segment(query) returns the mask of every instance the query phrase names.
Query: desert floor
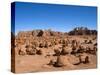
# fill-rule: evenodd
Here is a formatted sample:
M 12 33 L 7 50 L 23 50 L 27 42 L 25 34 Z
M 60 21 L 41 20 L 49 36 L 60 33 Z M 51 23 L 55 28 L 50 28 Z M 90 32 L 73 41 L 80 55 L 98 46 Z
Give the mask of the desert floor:
M 62 43 L 58 43 L 58 44 L 51 46 L 47 48 L 43 47 L 42 48 L 36 47 L 41 50 L 42 54 L 37 54 L 29 55 L 25 54 L 27 55 L 20 55 L 16 54 L 15 57 L 15 67 L 16 73 L 27 72 L 36 72 L 51 71 L 58 71 L 71 70 L 88 69 L 92 69 L 97 67 L 97 54 L 92 54 L 88 52 L 88 53 L 83 51 L 83 52 L 78 53 L 74 54 L 71 54 L 72 50 L 73 51 L 71 47 L 72 47 L 72 43 L 68 43 L 67 47 L 66 45 L 65 47 L 68 53 L 59 55 L 53 55 L 55 54 L 54 49 L 60 49 L 58 48 L 62 47 Z M 68 37 L 69 41 L 75 40 L 78 41 L 79 45 L 83 46 L 86 50 L 86 47 L 88 47 L 92 49 L 93 51 L 94 44 L 98 42 L 97 41 L 96 36 L 68 36 L 67 39 Z M 84 63 L 80 62 L 79 56 L 81 56 L 81 60 L 85 61 L 86 56 L 90 57 L 89 58 L 89 59 L 86 60 L 90 62 Z M 84 40 L 92 40 L 92 43 L 84 43 Z M 57 62 L 56 64 L 61 64 L 60 66 L 58 65 L 59 66 L 54 66 L 53 63 L 54 63 Z M 17 52 L 18 54 L 18 49 Z M 58 59 L 60 60 L 57 60 Z M 53 62 L 50 62 L 51 61 Z

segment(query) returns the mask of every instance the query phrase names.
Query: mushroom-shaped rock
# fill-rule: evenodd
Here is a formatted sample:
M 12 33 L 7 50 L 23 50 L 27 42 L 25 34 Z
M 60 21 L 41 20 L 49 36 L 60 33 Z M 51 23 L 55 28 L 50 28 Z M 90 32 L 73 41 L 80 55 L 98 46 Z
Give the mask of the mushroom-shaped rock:
M 18 54 L 21 55 L 25 55 L 26 54 L 25 51 L 19 50 Z
M 57 49 L 54 49 L 54 53 L 56 53 L 52 56 L 58 56 L 62 53 Z
M 36 49 L 34 47 L 34 49 L 30 47 L 26 49 L 26 53 L 29 55 L 35 55 L 36 53 Z
M 75 64 L 79 62 L 79 58 L 73 55 L 69 55 L 68 58 L 69 56 L 69 61 L 71 64 Z
M 82 62 L 85 64 L 86 64 L 90 62 L 89 60 L 89 56 L 86 56 L 85 59 L 86 60 Z
M 64 48 L 63 50 L 62 48 L 61 55 L 65 55 L 68 54 L 67 50 Z
M 57 61 L 55 62 L 54 67 L 66 67 L 66 66 L 70 68 L 74 67 L 75 66 L 71 63 L 70 62 L 69 60 L 70 58 L 66 56 L 61 56 L 63 55 L 57 57 Z
M 64 59 L 60 56 L 58 56 L 56 62 L 52 65 L 55 67 L 63 67 L 64 65 L 64 60 L 63 62 Z

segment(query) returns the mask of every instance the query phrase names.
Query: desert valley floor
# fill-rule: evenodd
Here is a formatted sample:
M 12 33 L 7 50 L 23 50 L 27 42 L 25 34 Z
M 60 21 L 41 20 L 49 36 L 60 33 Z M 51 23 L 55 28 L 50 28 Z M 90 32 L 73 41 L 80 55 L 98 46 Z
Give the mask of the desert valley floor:
M 84 35 L 86 34 L 78 35 L 69 35 L 66 33 L 56 32 L 48 31 L 50 30 L 45 31 L 41 30 L 36 30 L 38 31 L 31 31 L 25 32 L 27 31 L 19 32 L 17 36 L 13 39 L 13 35 L 12 38 L 12 62 L 13 62 L 12 66 L 15 66 L 15 71 L 16 73 L 27 72 L 33 72 L 50 71 L 57 71 L 70 70 L 83 69 L 87 69 L 96 68 L 97 66 L 97 35 Z

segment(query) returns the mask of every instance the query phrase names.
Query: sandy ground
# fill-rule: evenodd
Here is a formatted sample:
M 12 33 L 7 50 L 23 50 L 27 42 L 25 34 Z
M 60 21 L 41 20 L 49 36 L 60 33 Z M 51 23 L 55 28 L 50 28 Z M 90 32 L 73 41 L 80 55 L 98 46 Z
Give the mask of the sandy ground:
M 45 48 L 40 48 L 42 52 L 42 55 L 36 55 L 38 54 L 32 55 L 20 55 L 16 54 L 15 57 L 15 67 L 16 73 L 27 72 L 36 72 L 51 71 L 59 71 L 70 70 L 85 69 L 89 69 L 96 68 L 97 66 L 97 55 L 86 53 L 80 53 L 80 55 L 88 55 L 89 57 L 89 63 L 85 64 L 81 63 L 77 65 L 74 65 L 74 64 L 79 62 L 79 60 L 76 56 L 71 54 L 62 55 L 61 54 L 62 58 L 61 60 L 65 62 L 64 63 L 67 65 L 60 67 L 55 67 L 51 65 L 49 65 L 47 64 L 51 61 L 49 60 L 57 60 L 57 56 L 53 56 L 54 52 L 54 50 L 52 49 L 57 48 L 61 46 L 61 44 L 58 44 L 51 47 Z M 83 43 L 85 39 L 90 39 L 92 40 L 95 36 L 90 37 L 92 36 L 69 36 L 68 39 L 71 40 L 75 40 L 79 41 L 81 45 L 85 47 L 88 46 L 92 48 L 94 43 L 98 40 L 95 39 L 95 41 L 94 39 L 92 44 L 81 44 Z M 68 46 L 69 47 L 72 45 L 69 43 Z M 71 51 L 73 50 L 68 50 Z
M 61 70 L 61 71 L 65 70 L 69 70 L 84 69 L 90 69 L 98 67 L 95 65 L 97 64 L 96 59 L 97 59 L 96 56 L 92 55 L 90 55 L 91 57 L 92 62 L 88 64 L 82 64 L 72 67 L 69 66 L 61 67 L 58 68 L 51 66 L 45 64 L 48 64 L 48 60 L 50 59 L 50 56 L 47 60 L 47 58 L 40 56 L 35 55 L 37 56 L 32 57 L 34 56 L 20 56 L 16 58 L 16 71 L 17 73 L 26 72 L 34 72 L 49 71 L 56 71 Z M 40 60 L 37 60 L 38 59 Z

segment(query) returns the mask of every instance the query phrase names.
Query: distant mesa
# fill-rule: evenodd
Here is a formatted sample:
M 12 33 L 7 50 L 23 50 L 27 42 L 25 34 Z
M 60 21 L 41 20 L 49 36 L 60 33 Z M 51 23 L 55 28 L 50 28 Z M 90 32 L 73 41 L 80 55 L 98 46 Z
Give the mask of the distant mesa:
M 71 35 L 97 35 L 97 30 L 91 30 L 86 27 L 77 27 L 75 28 L 67 34 Z
M 39 30 L 25 31 L 20 31 L 17 36 L 23 36 L 21 37 L 25 36 L 23 37 L 29 37 L 30 35 L 36 37 L 42 37 L 55 36 L 61 36 L 66 35 L 64 36 L 69 35 L 97 35 L 97 30 L 91 30 L 85 27 L 77 27 L 72 30 L 68 32 L 64 32 L 52 31 L 51 29 L 45 30 Z

